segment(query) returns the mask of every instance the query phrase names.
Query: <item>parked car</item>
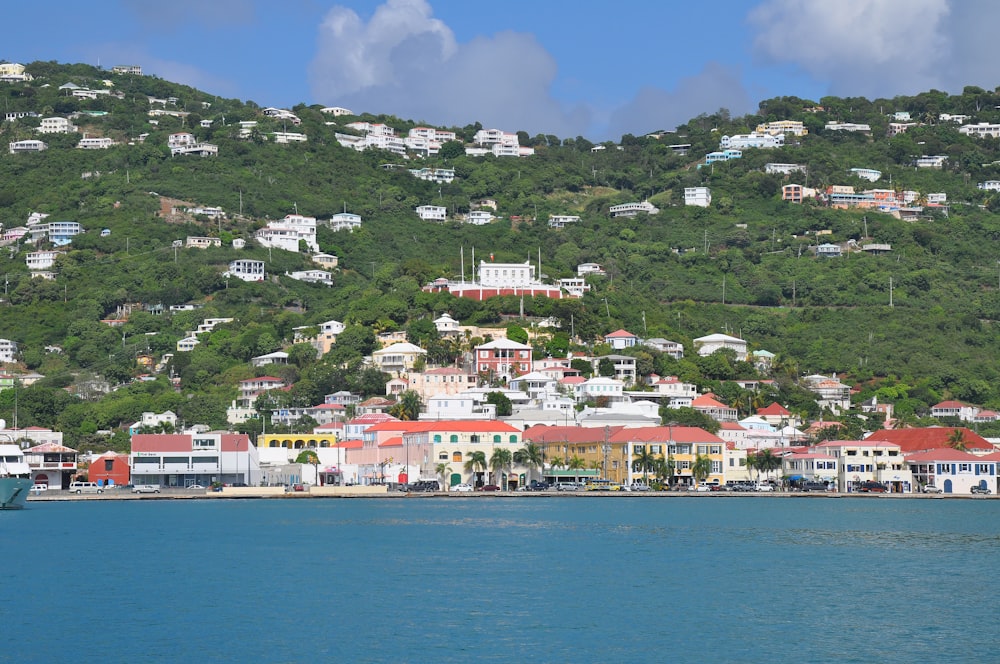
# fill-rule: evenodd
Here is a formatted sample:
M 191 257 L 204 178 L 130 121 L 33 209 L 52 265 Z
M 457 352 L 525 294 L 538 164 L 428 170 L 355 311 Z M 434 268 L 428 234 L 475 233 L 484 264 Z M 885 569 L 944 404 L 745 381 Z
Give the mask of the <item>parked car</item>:
M 450 491 L 455 492 L 470 492 L 474 491 L 474 487 L 468 483 L 460 483 L 451 487 Z
M 773 484 L 767 483 L 759 483 L 754 486 L 754 491 L 759 492 L 774 492 L 775 488 Z
M 751 492 L 755 490 L 755 485 L 750 482 L 733 482 L 729 484 L 730 490 L 736 492 Z
M 438 480 L 420 480 L 407 486 L 407 490 L 411 492 L 435 492 L 440 490 L 440 486 Z
M 971 487 L 971 494 L 977 494 L 988 495 L 991 493 L 990 489 L 984 486 L 979 485 L 975 485 Z
M 577 491 L 581 489 L 580 485 L 574 482 L 559 482 L 554 485 L 556 491 Z
M 943 493 L 942 489 L 933 484 L 928 484 L 923 486 L 922 491 L 924 493 Z
M 69 487 L 69 493 L 84 494 L 84 493 L 91 494 L 103 494 L 103 488 L 93 482 L 72 482 Z
M 824 492 L 828 490 L 828 485 L 824 482 L 812 482 L 806 481 L 801 486 L 801 490 L 804 492 L 810 492 L 815 491 Z
M 138 484 L 133 486 L 132 493 L 140 494 L 145 493 L 160 493 L 161 487 L 157 484 Z
M 628 488 L 629 491 L 636 492 L 646 492 L 651 490 L 647 484 L 641 483 L 632 483 Z
M 701 492 L 709 492 L 712 490 L 710 484 L 701 483 L 696 484 L 692 484 L 688 486 L 688 491 Z
M 884 484 L 874 481 L 865 481 L 860 484 L 857 489 L 858 492 L 867 493 L 888 493 L 888 488 Z
M 205 490 L 206 488 L 205 486 L 198 484 L 191 484 L 184 488 L 198 490 Z
M 500 491 L 500 486 L 493 484 L 484 485 L 481 489 L 481 491 L 488 492 L 493 492 Z
M 546 482 L 537 480 L 532 480 L 528 486 L 528 490 L 533 491 L 546 491 L 552 489 Z
M 48 490 L 48 484 L 32 484 L 31 491 L 37 493 L 35 494 Z

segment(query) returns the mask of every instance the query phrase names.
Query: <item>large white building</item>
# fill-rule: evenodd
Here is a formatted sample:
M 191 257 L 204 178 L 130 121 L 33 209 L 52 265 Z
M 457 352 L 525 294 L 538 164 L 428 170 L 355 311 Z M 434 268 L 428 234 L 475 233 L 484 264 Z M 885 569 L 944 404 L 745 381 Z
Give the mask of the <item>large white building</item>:
M 17 351 L 17 346 L 16 342 L 6 339 L 0 339 L 0 362 L 6 363 L 10 363 L 14 361 L 14 357 Z
M 711 192 L 709 187 L 689 187 L 684 189 L 684 198 L 686 206 L 691 206 L 708 207 L 711 203 Z
M 266 247 L 276 248 L 294 252 L 299 252 L 300 242 L 304 242 L 310 252 L 318 252 L 319 248 L 316 238 L 316 218 L 294 214 L 290 214 L 279 220 L 268 223 L 265 227 L 257 231 L 255 237 L 260 244 Z
M 447 208 L 442 206 L 424 205 L 416 207 L 416 212 L 419 218 L 426 221 L 440 221 L 442 222 L 446 220 Z
M 59 117 L 50 117 L 41 119 L 40 125 L 37 129 L 38 133 L 47 134 L 54 134 L 75 132 L 77 129 L 67 118 Z
M 720 141 L 720 149 L 742 149 L 751 148 L 770 149 L 784 146 L 785 141 L 785 137 L 784 133 L 776 133 L 778 134 L 753 132 L 749 134 L 728 136 L 723 136 Z
M 361 227 L 362 223 L 362 216 L 353 213 L 342 212 L 333 215 L 328 225 L 334 231 L 346 230 L 352 232 L 356 229 Z
M 248 259 L 233 260 L 229 265 L 229 270 L 223 275 L 227 277 L 235 277 L 243 281 L 252 282 L 265 281 L 265 265 L 264 261 Z
M 609 211 L 612 217 L 632 217 L 636 216 L 640 213 L 653 214 L 657 214 L 660 210 L 648 201 L 633 202 L 610 206 Z

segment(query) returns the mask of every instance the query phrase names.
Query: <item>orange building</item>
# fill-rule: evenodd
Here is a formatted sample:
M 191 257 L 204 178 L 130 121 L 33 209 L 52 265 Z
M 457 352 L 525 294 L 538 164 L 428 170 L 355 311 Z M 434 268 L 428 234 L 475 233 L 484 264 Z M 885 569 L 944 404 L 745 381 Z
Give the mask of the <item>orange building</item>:
M 88 481 L 103 484 L 126 485 L 130 483 L 130 476 L 129 455 L 109 451 L 95 458 L 91 462 L 88 473 Z

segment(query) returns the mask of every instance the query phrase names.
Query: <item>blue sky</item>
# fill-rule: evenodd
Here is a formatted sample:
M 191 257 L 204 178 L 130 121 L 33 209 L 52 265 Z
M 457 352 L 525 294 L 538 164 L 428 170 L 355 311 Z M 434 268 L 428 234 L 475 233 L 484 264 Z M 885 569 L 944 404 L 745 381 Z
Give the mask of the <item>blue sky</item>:
M 827 94 L 889 97 L 932 89 L 959 92 L 967 84 L 992 89 L 1000 83 L 992 48 L 993 28 L 1000 23 L 1000 3 L 983 0 L 719 0 L 710 2 L 502 0 L 488 4 L 471 0 L 119 0 L 49 0 L 43 17 L 37 6 L 22 1 L 5 7 L 0 59 L 24 63 L 36 60 L 112 65 L 139 64 L 149 73 L 220 95 L 283 108 L 299 103 L 345 106 L 357 112 L 387 113 L 440 125 L 464 125 L 477 121 L 503 129 L 602 139 L 671 128 L 692 117 L 724 107 L 739 115 L 754 110 L 761 99 L 788 94 L 816 100 Z

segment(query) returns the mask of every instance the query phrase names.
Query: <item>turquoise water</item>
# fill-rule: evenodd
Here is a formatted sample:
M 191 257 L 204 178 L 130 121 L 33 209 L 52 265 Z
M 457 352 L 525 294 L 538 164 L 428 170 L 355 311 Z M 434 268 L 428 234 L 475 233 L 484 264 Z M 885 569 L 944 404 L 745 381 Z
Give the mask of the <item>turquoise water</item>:
M 531 498 L 467 499 L 238 500 L 31 503 L 22 512 L 0 513 L 0 546 L 8 572 L 3 584 L 1 661 L 454 662 L 764 662 L 992 662 L 998 659 L 996 568 L 1000 558 L 1000 500 L 950 500 L 726 498 Z

